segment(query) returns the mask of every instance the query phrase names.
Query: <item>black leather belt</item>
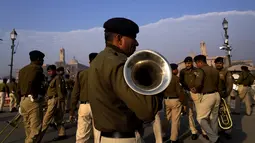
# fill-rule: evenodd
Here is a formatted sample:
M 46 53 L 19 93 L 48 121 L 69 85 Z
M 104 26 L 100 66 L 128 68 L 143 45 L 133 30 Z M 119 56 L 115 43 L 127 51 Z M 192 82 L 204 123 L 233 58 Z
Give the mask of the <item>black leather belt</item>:
M 180 97 L 164 97 L 164 99 L 178 99 Z
M 56 97 L 58 96 L 52 96 L 48 97 L 48 99 L 51 99 Z
M 110 138 L 135 138 L 135 132 L 101 132 L 101 136 L 107 137 Z
M 90 102 L 86 101 L 80 101 L 80 104 L 88 104 Z
M 203 95 L 208 94 L 212 94 L 216 92 L 217 91 L 211 91 L 213 92 L 208 92 L 202 93 Z

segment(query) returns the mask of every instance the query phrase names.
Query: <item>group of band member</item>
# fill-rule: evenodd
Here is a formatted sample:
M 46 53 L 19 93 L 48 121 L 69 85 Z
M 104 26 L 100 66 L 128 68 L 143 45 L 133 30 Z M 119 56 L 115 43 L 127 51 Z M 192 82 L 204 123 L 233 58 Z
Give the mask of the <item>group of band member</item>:
M 194 120 L 197 120 L 201 128 L 203 137 L 208 140 L 214 143 L 220 143 L 222 142 L 219 136 L 218 119 L 218 114 L 221 98 L 225 98 L 230 103 L 231 95 L 239 98 L 245 102 L 247 115 L 251 115 L 251 101 L 249 95 L 254 79 L 247 67 L 242 67 L 242 71 L 238 80 L 234 80 L 231 73 L 227 69 L 223 67 L 224 63 L 223 58 L 219 57 L 215 60 L 215 68 L 207 64 L 206 56 L 202 55 L 198 55 L 194 57 L 185 57 L 184 62 L 186 67 L 179 72 L 177 64 L 170 64 L 172 71 L 172 78 L 170 83 L 164 92 L 156 95 L 142 95 L 137 93 L 130 88 L 124 80 L 123 70 L 126 59 L 135 52 L 136 48 L 139 44 L 136 37 L 139 32 L 139 26 L 134 22 L 125 18 L 113 18 L 106 21 L 103 26 L 106 46 L 100 53 L 93 53 L 89 54 L 90 67 L 77 73 L 71 96 L 68 96 L 72 91 L 67 91 L 64 76 L 64 68 L 56 68 L 55 64 L 47 67 L 48 74 L 51 78 L 46 89 L 42 84 L 45 79 L 42 68 L 45 55 L 41 52 L 37 50 L 29 52 L 31 63 L 20 70 L 17 86 L 17 92 L 20 97 L 20 106 L 19 111 L 23 118 L 26 136 L 25 143 L 37 143 L 41 141 L 51 123 L 55 123 L 58 132 L 58 136 L 55 140 L 67 139 L 63 120 L 65 111 L 65 101 L 67 97 L 71 97 L 70 114 L 70 120 L 76 119 L 76 109 L 78 106 L 78 117 L 76 137 L 76 143 L 88 143 L 92 135 L 95 143 L 139 143 L 143 142 L 144 124 L 151 123 L 153 127 L 156 143 L 161 143 L 166 139 L 173 143 L 179 142 L 180 120 L 182 113 L 188 113 L 189 125 L 192 134 L 191 137 L 194 141 L 198 138 L 199 134 L 196 126 Z M 44 114 L 43 111 L 43 95 L 47 95 L 47 108 Z M 164 108 L 165 118 L 161 120 L 158 113 Z M 226 131 L 221 132 L 228 138 L 230 138 L 230 130 Z M 233 90 L 233 82 L 239 85 L 238 91 Z M 170 137 L 167 131 L 170 120 L 171 124 Z M 196 67 L 192 64 L 195 63 Z

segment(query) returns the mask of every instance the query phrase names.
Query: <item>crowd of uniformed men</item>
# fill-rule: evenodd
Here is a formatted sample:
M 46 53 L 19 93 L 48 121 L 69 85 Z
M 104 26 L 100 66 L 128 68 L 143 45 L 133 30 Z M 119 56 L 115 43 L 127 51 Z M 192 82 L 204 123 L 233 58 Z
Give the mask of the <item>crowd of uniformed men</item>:
M 21 69 L 19 73 L 18 83 L 13 79 L 8 86 L 5 78 L 0 87 L 1 104 L 0 111 L 3 111 L 4 94 L 8 91 L 10 99 L 10 111 L 14 111 L 19 104 L 19 111 L 23 118 L 26 136 L 25 143 L 36 143 L 41 141 L 49 126 L 54 126 L 58 132 L 58 137 L 53 140 L 61 140 L 66 138 L 64 123 L 63 118 L 66 111 L 70 113 L 70 121 L 76 120 L 76 114 L 75 112 L 78 106 L 78 119 L 76 137 L 76 143 L 87 143 L 93 131 L 94 143 L 139 143 L 144 142 L 142 138 L 144 130 L 143 125 L 146 123 L 151 123 L 153 127 L 156 143 L 161 143 L 168 138 L 173 143 L 178 142 L 181 115 L 187 113 L 189 121 L 189 126 L 192 134 L 191 137 L 194 141 L 198 138 L 199 134 L 194 121 L 197 120 L 201 128 L 203 137 L 208 140 L 214 143 L 221 143 L 219 135 L 222 135 L 229 139 L 232 130 L 219 130 L 218 125 L 218 112 L 221 98 L 225 98 L 229 105 L 231 98 L 237 98 L 236 109 L 232 114 L 240 114 L 240 99 L 245 102 L 247 115 L 251 115 L 251 108 L 253 99 L 251 97 L 252 91 L 251 86 L 254 80 L 253 76 L 249 71 L 247 67 L 243 67 L 238 79 L 234 80 L 231 73 L 224 67 L 223 58 L 219 57 L 215 60 L 215 68 L 206 64 L 206 57 L 203 55 L 198 55 L 193 58 L 187 56 L 184 60 L 186 68 L 178 72 L 178 65 L 174 63 L 170 64 L 173 75 L 170 83 L 166 90 L 158 95 L 148 96 L 139 94 L 133 91 L 127 84 L 123 76 L 123 70 L 125 62 L 129 56 L 135 52 L 138 42 L 135 37 L 139 32 L 139 28 L 137 24 L 128 19 L 122 18 L 112 18 L 104 23 L 104 31 L 106 47 L 99 53 L 89 53 L 90 68 L 78 72 L 74 83 L 67 74 L 66 76 L 63 67 L 56 68 L 55 64 L 47 67 L 49 80 L 45 81 L 46 77 L 43 73 L 42 67 L 45 55 L 41 52 L 36 50 L 29 52 L 31 63 Z M 160 121 L 159 112 L 163 107 L 163 103 L 166 118 Z M 233 90 L 233 82 L 239 86 L 238 90 Z M 170 120 L 171 122 L 171 128 L 170 133 L 167 133 Z M 196 67 L 193 64 L 195 61 Z

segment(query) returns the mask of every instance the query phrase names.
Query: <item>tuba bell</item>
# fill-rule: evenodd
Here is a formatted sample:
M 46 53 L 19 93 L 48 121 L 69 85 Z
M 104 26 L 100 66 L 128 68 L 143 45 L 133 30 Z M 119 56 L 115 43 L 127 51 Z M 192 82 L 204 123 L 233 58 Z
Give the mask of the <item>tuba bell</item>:
M 172 71 L 168 62 L 163 56 L 156 52 L 151 50 L 141 50 L 136 52 L 128 58 L 124 66 L 123 72 L 125 81 L 132 90 L 140 94 L 145 95 L 155 95 L 162 92 L 167 88 L 170 83 L 172 76 Z
M 219 127 L 224 130 L 227 130 L 231 128 L 233 124 L 229 109 L 229 108 L 224 98 L 221 98 L 220 106 L 219 108 L 218 121 Z

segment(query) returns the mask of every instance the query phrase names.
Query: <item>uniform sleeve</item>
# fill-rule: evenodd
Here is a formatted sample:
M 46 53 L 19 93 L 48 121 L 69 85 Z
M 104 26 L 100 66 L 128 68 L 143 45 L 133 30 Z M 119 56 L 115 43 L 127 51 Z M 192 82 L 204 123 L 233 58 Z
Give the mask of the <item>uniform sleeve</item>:
M 182 104 L 185 104 L 185 97 L 183 89 L 180 84 L 179 80 L 178 76 L 175 84 L 176 84 L 176 90 L 180 100 Z
M 71 96 L 71 107 L 70 114 L 73 115 L 74 115 L 75 108 L 77 107 L 78 102 L 80 94 L 80 85 L 79 78 L 79 74 L 78 72 L 76 79 L 76 81 L 75 81 Z
M 219 72 L 215 70 L 216 72 L 217 78 L 215 80 L 216 83 L 218 83 L 218 88 L 217 86 L 218 92 L 219 93 L 221 97 L 225 98 L 226 94 L 224 91 L 224 85 L 222 85 L 223 83 L 222 81 L 221 83 L 220 76 Z
M 130 88 L 128 86 L 125 81 L 123 74 L 124 63 L 122 64 L 121 64 L 115 68 L 112 69 L 112 73 L 110 78 L 112 85 L 114 91 L 122 101 L 126 104 L 129 109 L 133 111 L 140 120 L 146 121 L 150 121 L 154 120 L 156 114 L 162 105 L 161 99 L 162 94 L 160 97 L 156 95 L 151 95 L 147 96 L 136 93 Z
M 184 77 L 184 70 L 182 70 L 181 69 L 180 74 L 179 80 L 182 85 L 182 87 L 187 88 L 187 85 L 185 84 Z
M 229 72 L 227 72 L 226 77 L 226 92 L 227 96 L 229 96 L 233 88 L 233 85 L 234 81 L 231 73 Z
M 62 86 L 65 84 L 62 84 L 62 81 L 60 77 L 57 77 L 56 82 L 57 93 L 58 97 L 63 98 L 61 97 L 65 97 L 62 91 L 63 88 L 66 88 Z
M 194 84 L 194 88 L 195 88 L 197 92 L 200 92 L 203 85 L 204 75 L 205 77 L 204 71 L 201 69 L 197 69 L 196 72 L 196 76 Z
M 236 82 L 236 84 L 242 84 L 243 80 L 244 80 L 244 76 L 242 72 L 239 76 L 239 77 Z
M 34 73 L 36 74 L 36 78 L 34 79 L 33 80 L 34 83 L 35 81 L 38 87 L 36 88 L 40 91 L 33 91 L 33 94 L 34 92 L 36 96 L 37 94 L 44 95 L 45 95 L 46 91 L 46 90 L 43 85 L 45 78 L 45 74 L 44 76 L 43 71 L 42 67 L 38 67 L 36 68 Z M 33 88 L 32 90 L 34 90 Z

